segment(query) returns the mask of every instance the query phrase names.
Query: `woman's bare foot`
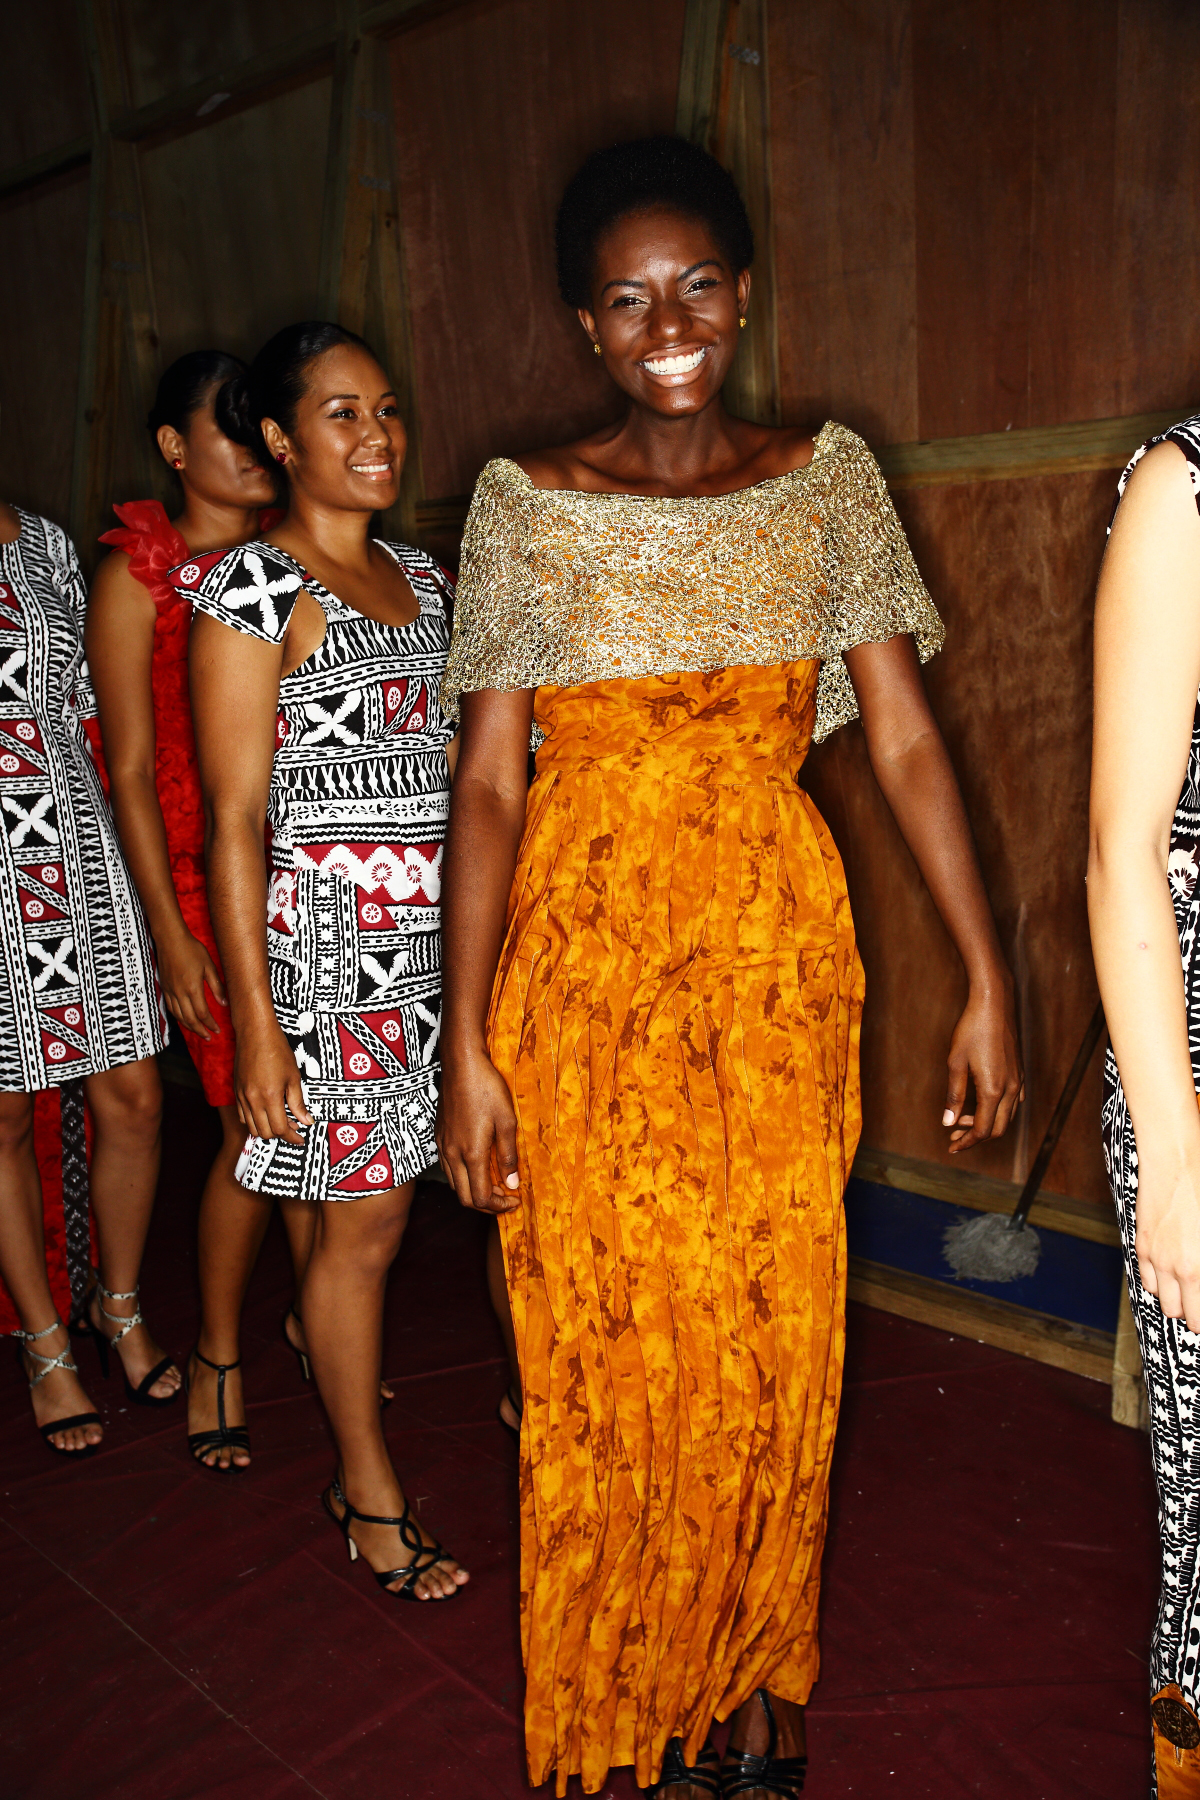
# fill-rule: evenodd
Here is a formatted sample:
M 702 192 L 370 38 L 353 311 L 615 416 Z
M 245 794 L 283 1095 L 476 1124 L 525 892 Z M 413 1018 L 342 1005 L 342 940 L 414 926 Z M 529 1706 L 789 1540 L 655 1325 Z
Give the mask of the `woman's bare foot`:
M 68 1418 L 95 1410 L 76 1371 L 55 1367 L 31 1388 L 31 1400 L 36 1424 L 39 1429 L 59 1418 Z M 102 1442 L 103 1430 L 98 1421 L 52 1434 L 48 1441 L 60 1450 L 76 1453 L 95 1446 Z M 35 1347 L 40 1357 L 53 1359 L 70 1349 L 70 1339 L 66 1327 L 60 1323 L 53 1332 L 40 1336 Z M 28 1380 L 34 1380 L 45 1365 L 28 1347 L 22 1346 L 22 1364 Z
M 293 1306 L 284 1317 L 284 1332 L 290 1347 L 299 1354 L 308 1355 L 307 1342 L 302 1322 L 296 1310 Z M 395 1394 L 386 1381 L 381 1378 L 380 1385 L 380 1394 L 381 1404 L 390 1402 L 395 1399 Z
M 219 1428 L 218 1389 L 218 1371 L 210 1366 L 194 1351 L 188 1361 L 188 1399 L 187 1434 L 215 1431 Z M 246 1416 L 240 1368 L 234 1364 L 226 1363 L 224 1394 L 225 1422 L 228 1427 L 246 1427 Z M 231 1467 L 244 1468 L 252 1462 L 249 1450 L 241 1446 L 225 1445 L 195 1454 L 195 1460 L 210 1468 L 227 1470 Z M 216 1364 L 219 1359 L 213 1355 L 209 1360 Z
M 415 1552 L 403 1540 L 396 1526 L 372 1525 L 353 1520 L 350 1527 L 350 1538 L 360 1555 L 376 1573 L 395 1568 L 401 1573 L 386 1591 L 399 1592 L 403 1584 L 403 1571 L 412 1563 Z M 469 1573 L 447 1554 L 421 1573 L 410 1590 L 419 1600 L 446 1600 L 469 1581 Z M 402 1517 L 405 1506 L 403 1493 L 394 1478 L 389 1488 L 345 1497 L 357 1512 L 382 1517 Z M 335 1518 L 343 1520 L 345 1508 L 339 1499 L 339 1492 L 344 1492 L 344 1478 L 339 1470 L 334 1486 L 328 1491 L 328 1504 Z M 420 1524 L 414 1513 L 410 1513 L 410 1522 L 417 1527 L 423 1547 L 432 1547 L 435 1542 Z
M 139 1309 L 136 1294 L 129 1298 L 104 1297 L 98 1285 L 92 1288 L 85 1305 L 88 1322 L 107 1339 L 119 1358 L 130 1386 L 136 1389 L 152 1368 L 163 1359 L 164 1352 L 156 1343 L 145 1324 L 141 1322 L 115 1342 L 123 1327 L 119 1321 L 132 1318 Z M 177 1393 L 182 1385 L 182 1374 L 173 1362 L 149 1389 L 150 1398 L 167 1400 Z
M 758 1690 L 734 1713 L 723 1769 L 726 1776 L 735 1772 L 730 1760 L 733 1753 L 745 1751 L 756 1757 L 770 1756 L 779 1760 L 800 1759 L 806 1757 L 805 1708 L 799 1704 L 768 1695 L 774 1719 L 774 1729 Z M 768 1800 L 792 1788 L 776 1783 L 772 1788 L 756 1787 L 745 1791 L 743 1800 Z M 802 1784 L 802 1776 L 798 1776 L 794 1792 L 798 1797 Z

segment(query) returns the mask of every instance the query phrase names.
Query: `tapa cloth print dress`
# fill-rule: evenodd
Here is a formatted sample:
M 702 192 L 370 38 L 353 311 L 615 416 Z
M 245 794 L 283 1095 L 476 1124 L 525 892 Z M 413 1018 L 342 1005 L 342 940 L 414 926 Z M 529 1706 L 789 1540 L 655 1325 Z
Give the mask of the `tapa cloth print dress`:
M 1102 1122 L 1105 1160 L 1122 1235 L 1129 1292 L 1147 1382 L 1153 1455 L 1158 1493 L 1162 1566 L 1160 1599 L 1151 1647 L 1150 1676 L 1157 1745 L 1156 1793 L 1200 1793 L 1200 1338 L 1181 1320 L 1164 1318 L 1158 1300 L 1142 1289 L 1136 1252 L 1137 1146 L 1120 1076 L 1111 1048 L 1106 1053 Z M 1200 705 L 1198 696 L 1187 768 L 1170 833 L 1167 873 L 1180 941 L 1194 1087 L 1200 1092 Z M 1200 414 L 1143 444 L 1121 476 L 1118 492 L 1122 496 L 1134 468 L 1151 446 L 1169 440 L 1183 452 L 1200 510 Z
M 0 1091 L 30 1092 L 68 1083 L 154 1054 L 163 1047 L 165 1027 L 148 932 L 82 728 L 88 693 L 81 635 L 87 595 L 74 547 L 58 525 L 20 510 L 20 537 L 0 547 L 0 1067 Z
M 406 574 L 421 611 L 407 627 L 383 625 L 344 605 L 284 551 L 260 542 L 193 559 L 172 577 L 198 610 L 239 631 L 279 645 L 302 587 L 319 602 L 327 620 L 324 640 L 296 670 L 281 679 L 268 812 L 268 952 L 273 1006 L 300 1068 L 306 1105 L 315 1118 L 301 1145 L 250 1138 L 236 1172 L 243 1186 L 273 1196 L 346 1202 L 403 1184 L 433 1162 L 440 1020 L 440 875 L 449 796 L 446 748 L 452 733 L 437 699 L 448 648 L 448 580 L 429 556 L 401 544 L 383 545 Z

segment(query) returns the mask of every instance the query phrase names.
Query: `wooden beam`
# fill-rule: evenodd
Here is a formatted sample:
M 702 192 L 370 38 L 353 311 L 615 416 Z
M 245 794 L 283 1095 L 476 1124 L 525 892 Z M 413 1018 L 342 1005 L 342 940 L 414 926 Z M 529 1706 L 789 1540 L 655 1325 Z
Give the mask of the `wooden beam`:
M 1011 1215 L 1022 1190 L 1020 1184 L 864 1146 L 859 1148 L 851 1173 L 857 1178 L 977 1211 Z M 1120 1234 L 1111 1208 L 1044 1190 L 1040 1190 L 1030 1213 L 1030 1224 L 1101 1244 L 1120 1245 Z
M 409 540 L 420 535 L 416 509 L 422 492 L 420 438 L 413 373 L 413 349 L 394 161 L 395 127 L 393 112 L 390 51 L 384 36 L 365 34 L 353 0 L 345 0 L 344 35 L 338 56 L 327 163 L 321 263 L 321 295 L 328 314 L 369 339 L 381 355 L 394 382 L 409 437 L 400 500 L 382 529 Z
M 676 133 L 716 154 L 718 139 L 718 115 L 721 91 L 722 60 L 725 47 L 731 0 L 687 0 L 685 15 L 676 119 Z
M 360 6 L 359 30 L 366 35 L 386 37 L 451 11 L 464 4 L 467 0 L 376 0 L 375 4 Z
M 1111 1415 L 1114 1421 L 1142 1431 L 1149 1431 L 1149 1404 L 1140 1350 L 1126 1286 L 1122 1283 L 1113 1366 Z
M 1121 468 L 1142 442 L 1189 415 L 1194 408 L 1185 404 L 1171 411 L 881 447 L 875 451 L 890 489 L 964 483 Z
M 848 1299 L 1105 1383 L 1113 1381 L 1115 1335 L 1065 1321 L 961 1288 L 851 1257 L 849 1261 Z
M 71 502 L 71 531 L 84 562 L 89 565 L 115 495 L 111 490 L 121 449 L 125 478 L 135 480 L 140 498 L 152 494 L 159 478 L 158 459 L 142 425 L 157 374 L 158 334 L 148 235 L 142 201 L 138 152 L 134 144 L 115 140 L 108 129 L 113 112 L 127 98 L 128 82 L 117 0 L 79 0 L 78 15 L 90 86 L 95 134 L 92 166 L 83 332 Z
M 113 111 L 109 128 L 115 138 L 131 143 L 162 134 L 199 128 L 260 96 L 263 91 L 291 80 L 323 73 L 332 68 L 340 34 L 336 26 L 325 25 L 300 34 L 283 44 L 243 60 L 137 109 L 126 105 Z
M 0 200 L 58 177 L 87 163 L 92 155 L 93 139 L 90 134 L 69 141 L 20 164 L 12 165 L 0 175 Z

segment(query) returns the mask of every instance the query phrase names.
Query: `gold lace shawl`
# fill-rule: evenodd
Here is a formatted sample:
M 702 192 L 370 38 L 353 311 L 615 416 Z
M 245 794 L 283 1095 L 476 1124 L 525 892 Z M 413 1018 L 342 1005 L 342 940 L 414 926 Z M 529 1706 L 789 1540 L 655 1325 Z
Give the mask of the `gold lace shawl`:
M 912 633 L 923 662 L 942 646 L 945 628 L 925 589 L 878 466 L 862 439 L 832 421 L 822 428 L 807 467 L 719 497 L 649 497 L 538 488 L 517 464 L 502 458 L 487 463 L 477 482 L 465 530 L 452 645 L 442 690 L 442 708 L 455 718 L 463 691 L 517 690 L 820 658 L 814 742 L 858 715 L 857 702 L 841 654 L 859 643 Z

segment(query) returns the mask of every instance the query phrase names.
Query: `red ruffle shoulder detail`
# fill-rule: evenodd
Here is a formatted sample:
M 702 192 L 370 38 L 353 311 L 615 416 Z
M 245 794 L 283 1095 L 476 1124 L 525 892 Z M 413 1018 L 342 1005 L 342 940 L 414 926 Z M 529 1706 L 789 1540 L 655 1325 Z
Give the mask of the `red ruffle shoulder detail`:
M 122 523 L 101 536 L 99 541 L 129 555 L 129 572 L 145 586 L 158 607 L 179 602 L 180 597 L 166 579 L 168 572 L 191 555 L 186 542 L 170 521 L 161 502 L 149 500 L 114 505 L 113 510 Z

